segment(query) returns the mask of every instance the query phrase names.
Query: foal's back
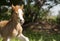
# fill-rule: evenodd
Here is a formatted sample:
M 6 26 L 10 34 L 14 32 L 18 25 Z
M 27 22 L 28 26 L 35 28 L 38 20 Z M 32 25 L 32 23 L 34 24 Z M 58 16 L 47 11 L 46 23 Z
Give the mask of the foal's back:
M 0 21 L 0 28 L 4 27 L 9 21 L 5 20 L 4 21 Z

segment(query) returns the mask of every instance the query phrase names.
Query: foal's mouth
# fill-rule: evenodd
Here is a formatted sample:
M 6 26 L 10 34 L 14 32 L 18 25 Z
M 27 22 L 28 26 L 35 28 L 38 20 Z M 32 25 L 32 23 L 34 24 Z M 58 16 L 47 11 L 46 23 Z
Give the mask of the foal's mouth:
M 24 22 L 24 20 L 20 20 L 21 26 Z
M 24 22 L 25 21 L 18 18 L 18 22 L 22 25 Z

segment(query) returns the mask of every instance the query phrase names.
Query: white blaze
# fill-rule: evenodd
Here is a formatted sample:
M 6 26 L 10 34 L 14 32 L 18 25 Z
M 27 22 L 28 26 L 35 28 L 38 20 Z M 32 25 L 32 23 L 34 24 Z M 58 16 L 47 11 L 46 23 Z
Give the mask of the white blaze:
M 18 12 L 20 20 L 24 23 L 23 12 L 21 9 L 18 9 Z

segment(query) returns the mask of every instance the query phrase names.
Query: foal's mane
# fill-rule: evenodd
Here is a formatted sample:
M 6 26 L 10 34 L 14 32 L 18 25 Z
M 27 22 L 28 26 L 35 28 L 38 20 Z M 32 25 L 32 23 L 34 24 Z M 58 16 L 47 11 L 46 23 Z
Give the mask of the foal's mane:
M 12 9 L 11 15 L 11 19 L 18 18 L 18 14 Z

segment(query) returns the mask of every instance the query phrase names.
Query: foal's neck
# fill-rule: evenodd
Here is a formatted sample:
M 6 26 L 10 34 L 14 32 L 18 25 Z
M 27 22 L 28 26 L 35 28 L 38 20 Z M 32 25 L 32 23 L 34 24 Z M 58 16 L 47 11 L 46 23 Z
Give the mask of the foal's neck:
M 12 28 L 15 28 L 19 22 L 18 21 L 18 16 L 14 11 L 11 16 L 11 20 L 7 23 L 6 28 L 9 26 L 9 30 L 12 26 Z

